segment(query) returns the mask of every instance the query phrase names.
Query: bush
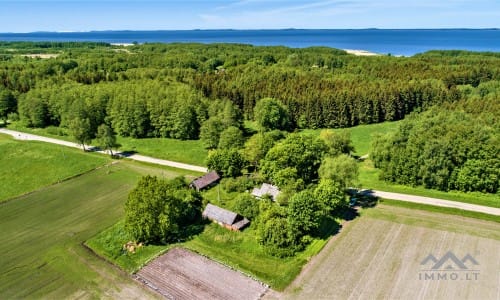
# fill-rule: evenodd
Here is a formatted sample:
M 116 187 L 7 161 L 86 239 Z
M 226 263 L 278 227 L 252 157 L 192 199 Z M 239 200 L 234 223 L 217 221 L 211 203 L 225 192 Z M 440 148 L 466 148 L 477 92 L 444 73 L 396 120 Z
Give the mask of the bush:
M 224 178 L 221 182 L 222 185 L 227 192 L 244 192 L 251 189 L 256 185 L 255 181 L 251 178 L 244 176 L 239 176 L 241 177 L 233 178 Z
M 234 207 L 233 208 L 236 212 L 250 220 L 255 220 L 258 216 L 260 212 L 259 205 L 261 200 L 257 199 L 251 195 L 247 193 L 239 194 L 235 199 Z

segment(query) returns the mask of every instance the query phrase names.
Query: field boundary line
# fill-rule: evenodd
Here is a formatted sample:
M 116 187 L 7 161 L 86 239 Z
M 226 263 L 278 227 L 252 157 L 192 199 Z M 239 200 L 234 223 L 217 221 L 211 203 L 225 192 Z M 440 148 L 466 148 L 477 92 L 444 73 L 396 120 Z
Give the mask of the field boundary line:
M 104 167 L 108 167 L 115 164 L 120 163 L 117 161 L 112 161 L 114 162 L 107 163 L 96 167 L 68 177 L 62 179 L 45 186 L 39 188 L 29 192 L 24 193 L 20 195 L 15 196 L 11 198 L 6 199 L 2 201 L 0 201 L 0 206 L 27 196 L 38 192 L 43 191 L 54 186 L 58 185 L 71 180 L 88 174 L 98 170 Z

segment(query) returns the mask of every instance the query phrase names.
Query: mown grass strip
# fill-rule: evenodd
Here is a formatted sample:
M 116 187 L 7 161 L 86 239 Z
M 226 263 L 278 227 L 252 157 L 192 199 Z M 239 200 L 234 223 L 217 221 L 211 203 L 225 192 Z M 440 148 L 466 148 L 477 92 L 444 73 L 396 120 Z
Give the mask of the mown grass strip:
M 379 199 L 380 203 L 387 205 L 401 207 L 405 208 L 422 210 L 432 212 L 441 213 L 466 217 L 478 219 L 500 223 L 500 217 L 488 214 L 477 212 L 468 211 L 454 208 L 441 207 L 424 204 L 415 203 L 395 200 L 385 199 Z

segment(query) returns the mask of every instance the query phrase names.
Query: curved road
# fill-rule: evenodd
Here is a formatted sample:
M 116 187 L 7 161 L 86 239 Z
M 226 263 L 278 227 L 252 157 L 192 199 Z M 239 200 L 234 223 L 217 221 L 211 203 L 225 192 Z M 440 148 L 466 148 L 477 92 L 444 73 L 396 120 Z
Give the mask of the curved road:
M 441 199 L 417 196 L 412 195 L 371 190 L 367 192 L 371 195 L 382 198 L 417 203 L 452 208 L 483 213 L 500 216 L 500 208 L 491 207 L 472 204 Z M 193 165 L 166 160 L 135 154 L 130 155 L 121 153 L 116 154 L 134 160 L 183 169 L 200 172 L 207 172 L 207 168 Z M 35 140 L 72 147 L 81 148 L 81 145 L 74 143 L 60 140 L 16 131 L 3 128 L 0 128 L 0 133 L 8 134 L 19 140 Z M 103 151 L 96 151 L 102 153 L 106 153 Z M 87 147 L 92 148 L 92 146 Z
M 166 160 L 145 156 L 137 154 L 126 154 L 118 152 L 116 155 L 134 160 L 139 161 L 171 167 L 193 171 L 202 172 L 204 173 L 207 172 L 207 168 Z M 78 148 L 82 148 L 80 144 L 75 143 L 52 138 L 45 137 L 2 128 L 0 128 L 0 133 L 8 134 L 19 140 L 32 140 L 46 142 L 71 147 Z M 97 148 L 86 144 L 86 146 L 91 149 L 95 149 Z M 96 150 L 95 152 L 110 154 L 105 151 L 100 151 Z

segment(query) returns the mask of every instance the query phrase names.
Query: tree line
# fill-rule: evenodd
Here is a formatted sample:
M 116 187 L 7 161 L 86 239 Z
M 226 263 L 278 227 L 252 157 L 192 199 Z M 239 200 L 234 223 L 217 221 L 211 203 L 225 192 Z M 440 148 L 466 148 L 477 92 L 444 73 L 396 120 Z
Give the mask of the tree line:
M 208 113 L 210 107 L 221 101 L 228 101 L 238 108 L 240 119 L 254 120 L 253 109 L 262 98 L 277 98 L 288 110 L 288 130 L 299 128 L 329 128 L 344 127 L 402 119 L 411 112 L 424 110 L 433 105 L 456 101 L 464 97 L 461 85 L 476 87 L 483 83 L 500 79 L 500 58 L 498 54 L 448 51 L 426 53 L 412 57 L 356 57 L 339 50 L 321 47 L 298 49 L 283 47 L 259 47 L 247 45 L 213 44 L 149 44 L 120 47 L 102 43 L 1 43 L 0 51 L 0 86 L 11 94 L 18 104 L 10 113 L 14 113 L 30 127 L 66 126 L 73 113 L 69 106 L 87 107 L 91 101 L 91 110 L 98 111 L 97 118 L 106 119 L 108 124 L 120 135 L 138 137 L 168 137 L 184 139 L 196 139 L 200 137 L 203 122 L 210 117 Z M 54 51 L 59 56 L 51 59 L 35 59 L 15 55 L 35 50 L 46 52 Z M 92 128 L 99 125 L 91 119 Z
M 381 177 L 386 180 L 399 183 L 417 186 L 422 185 L 428 188 L 433 188 L 445 191 L 456 190 L 467 192 L 472 191 L 491 193 L 498 193 L 500 184 L 500 145 L 499 141 L 500 133 L 500 124 L 499 120 L 500 112 L 500 81 L 481 84 L 476 88 L 469 86 L 462 86 L 463 93 L 467 95 L 467 99 L 433 108 L 420 114 L 415 114 L 403 121 L 396 133 L 378 137 L 375 141 L 370 155 L 376 166 L 382 170 Z

